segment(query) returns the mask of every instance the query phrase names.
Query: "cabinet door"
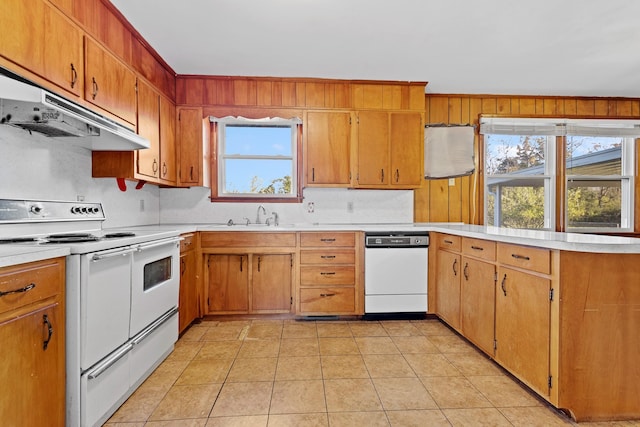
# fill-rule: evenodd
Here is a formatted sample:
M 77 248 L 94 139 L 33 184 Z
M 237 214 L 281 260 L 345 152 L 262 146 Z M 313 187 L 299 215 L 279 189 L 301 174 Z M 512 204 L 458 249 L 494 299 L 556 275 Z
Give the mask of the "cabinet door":
M 180 255 L 180 282 L 179 305 L 179 331 L 182 332 L 185 328 L 191 324 L 198 314 L 198 307 L 196 281 L 196 251 L 188 251 Z
M 86 60 L 85 83 L 85 99 L 97 106 L 102 108 L 132 124 L 136 124 L 136 75 L 122 62 L 104 49 L 90 38 L 85 36 L 85 54 Z
M 175 185 L 177 180 L 176 165 L 176 147 L 175 138 L 176 122 L 175 105 L 170 101 L 162 96 L 160 96 L 160 178 L 164 183 Z
M 293 254 L 252 254 L 252 288 L 251 292 L 252 300 L 252 311 L 290 312 L 292 304 L 291 298 Z
M 15 316 L 5 321 L 0 321 L 0 361 L 0 381 L 6 389 L 0 401 L 0 419 L 3 426 L 25 426 L 48 425 L 61 427 L 65 425 L 65 391 L 64 315 L 58 303 L 54 303 L 21 316 Z M 46 349 L 43 345 L 47 339 Z
M 422 122 L 422 117 L 420 113 L 406 113 L 390 113 L 389 117 L 390 129 L 390 149 L 391 165 L 390 172 L 391 174 L 390 181 L 392 185 L 414 187 L 420 186 L 424 173 L 423 147 L 424 145 L 424 128 Z
M 248 312 L 249 308 L 248 299 L 249 274 L 248 273 L 248 255 L 226 255 L 209 255 L 208 268 L 208 309 L 209 313 L 222 312 Z
M 45 3 L 41 0 L 4 0 L 2 4 L 2 13 L 0 13 L 0 28 L 2 28 L 2 35 L 0 39 L 0 55 L 37 74 L 41 73 L 44 67 L 44 29 L 42 24 L 45 14 Z
M 204 183 L 202 175 L 203 155 L 203 113 L 201 108 L 189 108 L 179 107 L 177 110 L 177 142 L 179 154 L 179 184 L 184 186 L 195 185 L 208 185 L 208 183 Z
M 461 256 L 447 251 L 440 250 L 437 252 L 436 281 L 436 294 L 437 314 L 451 326 L 456 329 L 460 329 L 460 286 L 461 282 L 460 278 L 462 273 Z
M 498 281 L 496 291 L 496 334 L 497 347 L 495 353 L 495 359 L 516 376 L 542 395 L 548 396 L 549 392 L 548 379 L 550 367 L 549 351 L 550 339 L 550 291 L 551 283 L 548 279 L 508 268 L 498 267 Z
M 388 113 L 377 111 L 358 112 L 358 156 L 357 160 L 358 166 L 358 185 L 369 185 L 377 186 L 389 184 L 389 136 Z
M 43 77 L 76 96 L 82 96 L 82 86 L 81 82 L 84 74 L 84 68 L 82 44 L 83 36 L 81 30 L 54 8 L 47 6 L 45 10 L 44 31 L 44 58 Z M 30 29 L 35 26 L 31 24 Z
M 140 80 L 138 83 L 138 134 L 149 140 L 151 148 L 147 149 L 137 150 L 137 170 L 138 174 L 153 178 L 159 178 L 160 166 L 160 114 L 159 95 L 155 92 L 151 86 Z
M 307 116 L 306 129 L 306 184 L 310 186 L 324 184 L 349 186 L 350 182 L 350 151 L 351 117 L 349 112 L 309 112 Z
M 493 355 L 495 302 L 495 265 L 475 259 L 463 257 L 462 261 L 461 300 L 461 331 L 471 341 L 488 354 Z

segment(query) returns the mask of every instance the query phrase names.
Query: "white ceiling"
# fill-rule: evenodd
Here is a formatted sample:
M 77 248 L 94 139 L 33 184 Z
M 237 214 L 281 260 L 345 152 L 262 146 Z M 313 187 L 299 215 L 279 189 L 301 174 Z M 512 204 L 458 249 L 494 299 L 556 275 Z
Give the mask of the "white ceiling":
M 546 95 L 640 97 L 640 1 L 626 0 L 408 0 L 110 0 L 178 74 L 287 77 L 308 77 L 369 80 L 429 81 L 426 93 Z

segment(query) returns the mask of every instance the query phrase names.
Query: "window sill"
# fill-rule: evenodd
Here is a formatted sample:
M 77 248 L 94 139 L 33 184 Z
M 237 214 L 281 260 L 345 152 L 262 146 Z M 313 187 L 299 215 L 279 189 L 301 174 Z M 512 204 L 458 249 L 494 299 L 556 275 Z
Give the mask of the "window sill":
M 239 197 L 210 197 L 210 202 L 237 203 L 303 203 L 303 197 L 257 197 L 241 196 Z

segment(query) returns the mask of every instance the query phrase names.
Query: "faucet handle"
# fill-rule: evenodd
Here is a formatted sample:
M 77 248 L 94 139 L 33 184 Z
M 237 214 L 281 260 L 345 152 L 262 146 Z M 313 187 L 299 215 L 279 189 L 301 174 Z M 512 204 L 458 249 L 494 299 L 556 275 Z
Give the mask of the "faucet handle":
M 243 217 L 244 218 L 242 219 L 246 221 L 246 225 L 247 227 L 250 223 L 250 222 L 249 218 L 245 217 Z
M 272 211 L 272 213 L 274 217 L 274 226 L 278 226 L 279 224 L 279 217 L 278 213 L 274 211 L 273 213 Z

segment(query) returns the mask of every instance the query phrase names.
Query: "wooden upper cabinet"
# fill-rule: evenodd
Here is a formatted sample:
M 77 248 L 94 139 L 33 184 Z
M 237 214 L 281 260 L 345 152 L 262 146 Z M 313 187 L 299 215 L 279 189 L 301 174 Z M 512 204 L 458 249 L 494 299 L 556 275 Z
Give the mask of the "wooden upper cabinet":
M 388 113 L 385 111 L 362 111 L 357 114 L 358 133 L 357 178 L 357 184 L 360 186 L 386 186 L 389 182 L 389 132 Z
M 41 0 L 8 0 L 3 3 L 3 9 L 0 15 L 0 26 L 3 30 L 3 34 L 0 40 L 0 54 L 17 65 L 47 80 L 74 95 L 81 96 L 83 72 L 82 31 L 59 11 Z
M 176 130 L 176 143 L 178 147 L 178 185 L 187 187 L 190 186 L 209 186 L 209 134 L 210 124 L 208 118 L 203 118 L 203 112 L 201 107 L 178 107 L 176 110 L 177 121 Z
M 137 173 L 153 178 L 159 178 L 160 164 L 160 115 L 159 96 L 153 89 L 153 88 L 142 81 L 138 81 L 138 134 L 149 140 L 151 148 L 147 149 L 138 150 Z
M 84 94 L 87 101 L 132 124 L 136 125 L 136 83 L 137 79 L 135 73 L 121 61 L 90 38 L 85 36 L 85 57 L 86 65 Z
M 175 135 L 176 131 L 176 109 L 175 104 L 163 96 L 160 96 L 160 179 L 166 183 L 175 185 L 177 181 L 176 141 Z
M 413 112 L 394 112 L 389 114 L 390 134 L 391 185 L 416 187 L 420 187 L 424 172 L 424 130 L 422 117 L 421 113 Z
M 351 181 L 350 161 L 351 139 L 351 113 L 347 112 L 308 112 L 306 123 L 306 170 L 306 186 L 349 186 Z

